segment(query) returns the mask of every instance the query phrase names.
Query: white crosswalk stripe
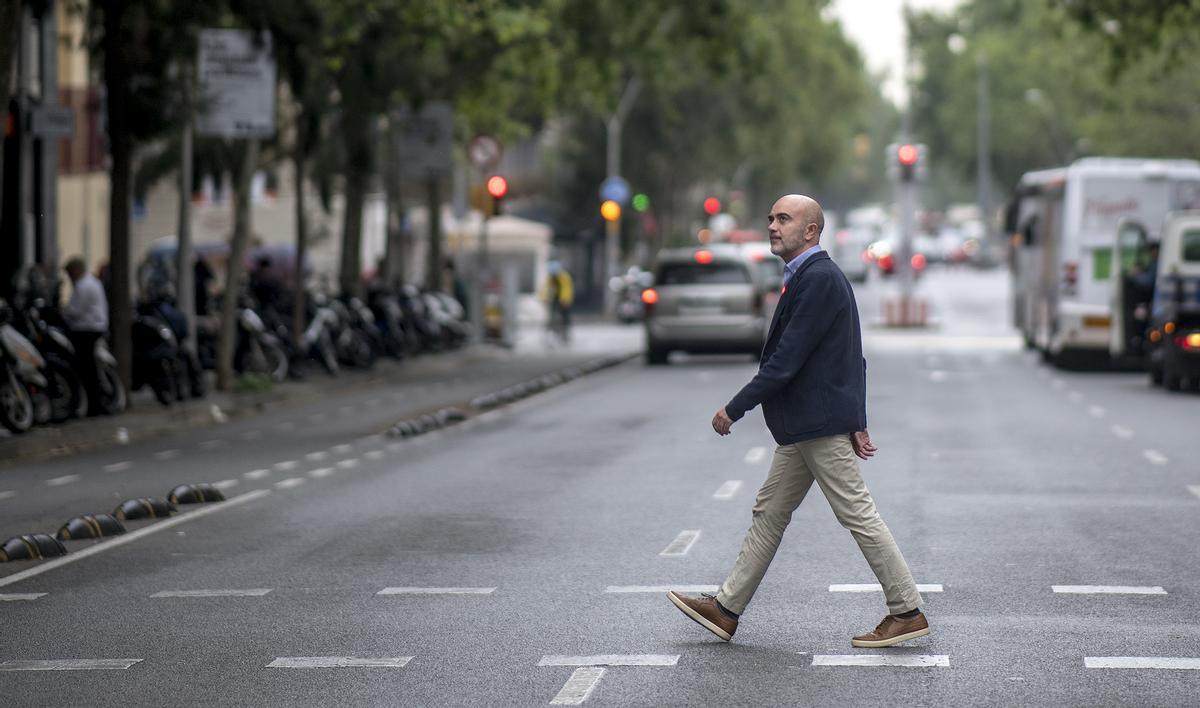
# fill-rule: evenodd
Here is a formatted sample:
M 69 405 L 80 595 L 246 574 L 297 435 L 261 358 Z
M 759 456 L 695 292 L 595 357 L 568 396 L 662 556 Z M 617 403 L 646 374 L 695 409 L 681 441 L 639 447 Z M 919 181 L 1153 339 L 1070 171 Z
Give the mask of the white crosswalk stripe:
M 550 703 L 552 705 L 579 705 L 585 702 L 594 690 L 606 672 L 606 668 L 591 666 L 577 668 L 560 691 Z
M 107 659 L 60 659 L 38 660 L 12 660 L 0 662 L 0 671 L 54 671 L 77 670 L 126 670 L 143 659 L 131 659 L 109 658 Z
M 812 666 L 842 666 L 865 667 L 885 666 L 894 667 L 950 667 L 949 655 L 896 655 L 874 654 L 854 654 L 852 655 L 813 655 L 812 660 Z
M 269 664 L 267 668 L 307 669 L 328 668 L 401 668 L 407 665 L 414 657 L 380 657 L 374 658 L 358 657 L 278 657 Z

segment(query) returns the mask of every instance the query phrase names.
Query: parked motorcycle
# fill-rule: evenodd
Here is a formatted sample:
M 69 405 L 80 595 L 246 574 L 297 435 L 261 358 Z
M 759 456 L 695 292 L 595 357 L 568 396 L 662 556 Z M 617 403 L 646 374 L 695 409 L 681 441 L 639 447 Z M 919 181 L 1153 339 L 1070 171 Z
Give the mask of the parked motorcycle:
M 144 303 L 138 306 L 132 327 L 133 355 L 133 389 L 137 390 L 147 385 L 152 389 L 157 400 L 165 407 L 183 396 L 179 388 L 179 381 L 185 377 L 179 366 L 180 348 L 175 333 L 170 325 L 151 305 Z
M 11 323 L 13 312 L 7 302 L 0 300 L 0 423 L 14 433 L 25 433 L 40 419 L 49 419 L 49 401 L 44 392 L 49 383 L 43 372 L 45 361 L 34 345 L 14 328 Z
M 50 405 L 50 422 L 61 422 L 73 417 L 82 417 L 87 414 L 89 402 L 82 378 L 75 368 L 76 354 L 75 346 L 63 330 L 49 322 L 50 317 L 45 301 L 40 298 L 34 298 L 24 304 L 15 314 L 14 327 L 36 347 L 45 360 L 44 372 L 48 382 L 47 389 Z

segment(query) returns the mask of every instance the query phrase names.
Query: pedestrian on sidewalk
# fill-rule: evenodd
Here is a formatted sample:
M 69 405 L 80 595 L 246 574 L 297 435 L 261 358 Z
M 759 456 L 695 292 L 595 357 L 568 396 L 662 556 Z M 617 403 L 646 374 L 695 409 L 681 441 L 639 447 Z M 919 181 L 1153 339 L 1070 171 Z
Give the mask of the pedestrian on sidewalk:
M 107 334 L 109 321 L 108 302 L 104 287 L 98 278 L 87 272 L 84 260 L 80 257 L 73 257 L 65 264 L 64 269 L 73 284 L 71 296 L 62 313 L 69 330 L 68 334 L 75 349 L 76 366 L 88 397 L 89 414 L 96 414 L 100 409 L 99 375 L 95 363 L 95 348 L 98 341 Z
M 928 623 L 919 608 L 923 602 L 905 561 L 863 481 L 855 455 L 866 461 L 877 451 L 867 431 L 865 408 L 866 363 L 863 357 L 859 316 L 851 285 L 819 243 L 825 219 L 817 201 L 803 195 L 787 195 L 778 199 L 767 218 L 771 251 L 785 262 L 784 286 L 761 358 L 758 374 L 715 414 L 711 426 L 721 436 L 730 434 L 732 425 L 760 403 L 767 426 L 778 445 L 767 478 L 758 492 L 752 511 L 752 522 L 733 568 L 716 595 L 686 596 L 671 590 L 667 596 L 682 612 L 724 640 L 729 641 L 776 552 L 789 521 L 814 481 L 819 485 L 840 524 L 850 531 L 882 586 L 889 613 L 873 631 L 853 637 L 852 646 L 878 648 L 929 634 Z
M 549 309 L 548 330 L 557 336 L 561 342 L 565 344 L 570 341 L 571 311 L 574 300 L 574 286 L 572 277 L 559 261 L 553 259 L 547 263 L 547 278 L 541 294 Z

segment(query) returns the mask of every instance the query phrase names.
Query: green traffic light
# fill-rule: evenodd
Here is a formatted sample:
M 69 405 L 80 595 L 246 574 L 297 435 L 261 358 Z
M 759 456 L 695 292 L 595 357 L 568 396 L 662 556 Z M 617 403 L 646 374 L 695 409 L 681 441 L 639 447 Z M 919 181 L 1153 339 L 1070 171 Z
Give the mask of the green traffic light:
M 639 212 L 645 212 L 649 207 L 650 201 L 648 195 L 641 193 L 637 193 L 632 200 L 632 204 L 635 210 Z

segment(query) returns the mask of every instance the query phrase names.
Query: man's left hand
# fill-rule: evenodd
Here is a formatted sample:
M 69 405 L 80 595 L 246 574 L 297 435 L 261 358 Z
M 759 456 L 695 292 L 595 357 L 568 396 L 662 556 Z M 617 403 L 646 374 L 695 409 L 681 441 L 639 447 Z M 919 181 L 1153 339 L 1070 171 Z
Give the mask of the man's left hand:
M 712 421 L 712 425 L 715 432 L 722 436 L 728 435 L 731 431 L 731 427 L 734 422 L 728 415 L 723 407 L 716 412 Z

